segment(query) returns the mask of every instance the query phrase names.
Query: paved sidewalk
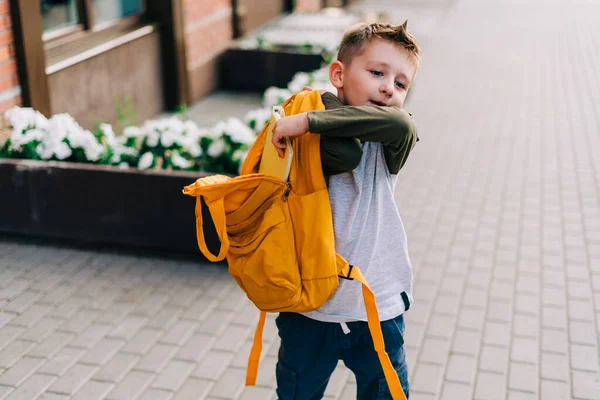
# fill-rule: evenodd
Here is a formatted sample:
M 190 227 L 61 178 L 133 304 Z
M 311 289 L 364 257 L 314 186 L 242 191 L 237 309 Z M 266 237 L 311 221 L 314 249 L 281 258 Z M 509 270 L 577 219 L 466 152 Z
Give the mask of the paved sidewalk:
M 415 271 L 415 305 L 407 314 L 406 346 L 410 364 L 411 400 L 512 399 L 600 399 L 600 78 L 600 2 L 591 0 L 540 0 L 390 1 L 379 1 L 397 19 L 412 14 L 409 26 L 429 22 L 421 70 L 408 107 L 419 124 L 421 139 L 402 174 L 396 194 L 406 227 Z M 63 399 L 160 400 L 205 399 L 274 400 L 274 371 L 278 340 L 272 317 L 266 325 L 264 357 L 257 387 L 243 388 L 245 365 L 257 314 L 222 266 L 202 265 L 198 261 L 120 252 L 78 249 L 0 237 L 0 400 Z M 355 382 L 344 367 L 337 368 L 326 392 L 326 399 L 354 399 Z

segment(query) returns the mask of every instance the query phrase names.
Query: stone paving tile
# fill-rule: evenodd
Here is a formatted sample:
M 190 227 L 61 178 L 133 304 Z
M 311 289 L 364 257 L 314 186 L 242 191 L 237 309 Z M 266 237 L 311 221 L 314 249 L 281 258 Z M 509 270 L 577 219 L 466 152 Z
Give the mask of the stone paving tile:
M 123 340 L 111 338 L 104 338 L 80 360 L 81 363 L 100 366 L 104 365 L 123 347 L 126 342 Z
M 109 400 L 125 400 L 134 399 L 142 393 L 143 393 L 155 376 L 153 373 L 141 371 L 131 371 L 105 398 Z
M 14 390 L 14 388 L 9 386 L 0 385 L 0 399 L 2 399 L 6 398 L 7 395 Z
M 496 400 L 505 399 L 507 390 L 506 387 L 506 376 L 502 374 L 498 374 L 489 372 L 480 372 L 477 376 L 474 397 L 472 398 L 479 400 Z
M 0 329 L 0 351 L 2 350 L 17 338 L 21 338 L 21 336 L 26 329 L 22 327 L 7 325 Z
M 153 388 L 166 390 L 176 392 L 185 381 L 191 373 L 194 368 L 194 363 L 185 361 L 173 360 L 166 365 L 157 377 L 152 386 Z
M 209 351 L 198 365 L 197 369 L 192 374 L 192 376 L 199 378 L 210 380 L 217 380 L 230 363 L 233 358 L 233 353 L 216 351 Z
M 556 381 L 548 380 L 542 380 L 541 385 L 541 389 L 540 398 L 546 400 L 544 399 L 553 400 L 561 400 L 570 398 L 569 385 L 565 382 Z
M 74 400 L 100 400 L 104 399 L 108 392 L 110 392 L 114 386 L 114 384 L 103 382 L 92 381 L 88 381 L 84 386 L 80 388 L 72 398 Z
M 203 398 L 207 395 L 214 385 L 214 381 L 210 380 L 201 379 L 195 378 L 191 378 L 186 380 L 186 381 L 181 388 L 176 394 L 173 398 L 173 400 L 195 400 L 199 398 Z
M 209 349 L 212 347 L 216 340 L 215 336 L 198 333 L 191 337 L 182 345 L 177 353 L 175 358 L 181 360 L 199 362 Z M 242 349 L 238 354 L 243 353 Z
M 40 374 L 35 374 L 31 376 L 14 390 L 9 393 L 3 400 L 18 400 L 35 399 L 45 391 L 56 379 L 56 377 Z
M 95 380 L 113 383 L 119 382 L 140 360 L 140 356 L 126 353 L 117 353 L 110 361 L 105 364 L 103 368 L 94 375 L 93 378 Z
M 46 361 L 43 359 L 26 356 L 17 361 L 13 366 L 0 374 L 0 385 L 16 387 L 18 386 L 41 366 Z
M 73 347 L 78 347 L 87 349 L 91 349 L 99 343 L 108 333 L 113 328 L 111 324 L 96 323 L 92 323 L 73 340 L 73 341 L 68 344 Z
M 77 336 L 73 334 L 60 331 L 56 331 L 50 335 L 43 341 L 38 345 L 28 352 L 29 355 L 42 358 L 42 357 L 51 358 L 63 348 L 71 341 Z
M 0 368 L 8 369 L 12 366 L 17 362 L 30 351 L 31 348 L 35 346 L 34 342 L 25 341 L 21 340 L 15 340 L 9 345 L 4 348 L 0 353 Z
M 351 372 L 340 362 L 334 371 L 331 377 L 325 392 L 325 397 L 334 398 L 339 398 L 348 380 L 348 378 Z
M 165 334 L 160 340 L 160 342 L 166 344 L 170 344 L 180 346 L 189 339 L 197 328 L 199 324 L 189 321 L 178 321 L 169 328 L 169 329 Z
M 138 396 L 138 400 L 168 400 L 173 398 L 174 394 L 173 392 L 157 389 L 150 389 L 146 391 L 139 397 Z
M 78 363 L 74 365 L 50 387 L 49 391 L 56 393 L 69 395 L 71 396 L 77 392 L 81 387 L 85 385 L 98 369 L 99 367 Z
M 176 307 L 169 306 L 165 307 L 150 319 L 146 325 L 146 327 L 150 328 L 161 329 L 168 329 L 174 324 L 178 322 L 182 317 L 183 309 Z
M 219 398 L 234 399 L 238 397 L 243 391 L 246 372 L 244 369 L 232 368 L 228 368 L 220 377 L 212 388 L 209 394 L 211 396 Z
M 472 385 L 446 381 L 443 386 L 440 398 L 442 400 L 448 400 L 467 399 L 472 398 Z
M 38 396 L 38 400 L 66 400 L 70 399 L 70 396 L 63 395 L 49 392 L 44 392 L 39 398 Z
M 146 353 L 160 338 L 164 333 L 163 331 L 152 329 L 145 329 L 145 328 L 141 330 L 124 346 L 122 350 L 126 352 L 142 355 Z
M 25 311 L 12 320 L 11 323 L 12 324 L 29 328 L 33 327 L 36 323 L 47 315 L 51 310 L 51 308 L 45 305 L 39 304 L 34 304 Z

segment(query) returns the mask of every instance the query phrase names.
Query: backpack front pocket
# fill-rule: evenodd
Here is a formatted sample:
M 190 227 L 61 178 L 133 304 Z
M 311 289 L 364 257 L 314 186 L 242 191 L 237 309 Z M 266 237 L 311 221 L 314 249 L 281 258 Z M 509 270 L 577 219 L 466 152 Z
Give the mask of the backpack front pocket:
M 229 235 L 230 247 L 227 257 L 230 273 L 258 308 L 267 311 L 274 311 L 292 306 L 300 300 L 302 289 L 300 273 L 296 256 L 293 231 L 287 203 L 282 200 L 283 187 L 279 185 L 262 185 L 262 193 L 254 193 L 236 210 L 234 215 L 227 214 L 227 230 Z

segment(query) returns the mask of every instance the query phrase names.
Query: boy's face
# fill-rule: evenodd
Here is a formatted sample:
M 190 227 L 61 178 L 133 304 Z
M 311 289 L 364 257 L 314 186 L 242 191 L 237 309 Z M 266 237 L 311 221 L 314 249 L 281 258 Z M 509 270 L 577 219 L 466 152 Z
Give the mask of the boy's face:
M 349 65 L 345 65 L 338 61 L 334 62 L 330 70 L 330 76 L 332 83 L 338 90 L 338 96 L 344 104 L 354 106 L 372 105 L 377 106 L 393 106 L 402 107 L 406 98 L 408 89 L 416 72 L 416 67 L 411 60 L 409 52 L 405 49 L 391 42 L 380 39 L 373 39 L 365 45 L 361 53 L 353 59 Z

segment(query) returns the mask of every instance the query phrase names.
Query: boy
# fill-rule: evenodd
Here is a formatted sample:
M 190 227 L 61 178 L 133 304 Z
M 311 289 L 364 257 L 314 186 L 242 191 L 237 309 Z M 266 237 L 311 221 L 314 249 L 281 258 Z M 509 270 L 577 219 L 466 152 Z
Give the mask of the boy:
M 404 323 L 402 315 L 412 304 L 412 271 L 407 249 L 406 235 L 394 198 L 397 175 L 417 140 L 416 128 L 410 115 L 402 107 L 418 66 L 419 48 L 413 36 L 406 31 L 406 22 L 399 26 L 375 23 L 355 25 L 345 33 L 341 42 L 338 58 L 330 67 L 330 81 L 337 90 L 337 97 L 330 93 L 321 93 L 326 111 L 314 111 L 282 118 L 274 128 L 273 142 L 282 156 L 285 145 L 282 138 L 299 136 L 309 131 L 321 135 L 321 154 L 323 169 L 326 176 L 333 217 L 336 251 L 352 264 L 360 267 L 376 296 L 386 349 L 407 396 L 409 390 L 403 337 Z M 360 284 L 340 279 L 340 285 L 332 298 L 317 310 L 302 314 L 281 312 L 276 321 L 281 341 L 276 371 L 278 399 L 283 400 L 306 400 L 321 399 L 332 372 L 341 358 L 356 376 L 358 400 L 392 399 L 368 329 Z

